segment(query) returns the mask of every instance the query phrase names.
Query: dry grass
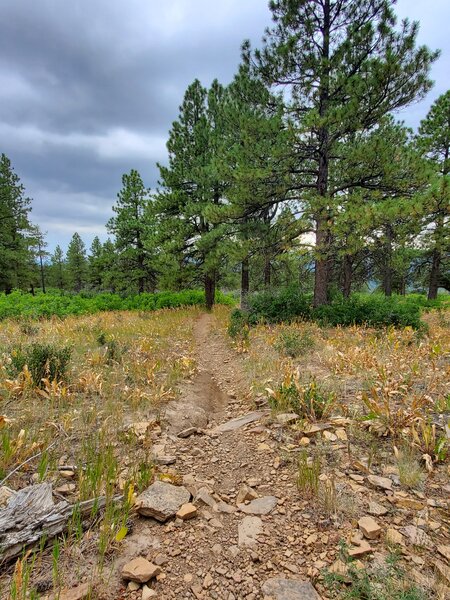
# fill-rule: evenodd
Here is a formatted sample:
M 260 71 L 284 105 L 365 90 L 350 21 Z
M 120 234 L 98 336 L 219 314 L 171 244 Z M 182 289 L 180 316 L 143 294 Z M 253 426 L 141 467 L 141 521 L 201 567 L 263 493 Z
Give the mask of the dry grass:
M 65 497 L 72 503 L 105 494 L 109 500 L 117 493 L 125 493 L 125 503 L 118 508 L 110 501 L 93 531 L 88 532 L 89 544 L 80 523 L 71 523 L 65 554 L 70 555 L 70 545 L 89 546 L 98 556 L 99 566 L 116 542 L 116 535 L 125 526 L 134 491 L 138 491 L 149 484 L 154 474 L 151 456 L 152 428 L 144 429 L 142 435 L 136 435 L 130 427 L 133 423 L 148 422 L 156 429 L 162 404 L 177 396 L 177 383 L 191 376 L 195 370 L 193 328 L 199 309 L 189 308 L 146 313 L 119 312 L 34 322 L 31 327 L 12 321 L 0 322 L 0 412 L 5 418 L 0 420 L 0 481 L 7 477 L 20 465 L 34 455 L 38 456 L 18 469 L 6 482 L 14 490 L 39 481 L 51 481 L 56 489 L 68 481 L 61 476 L 61 466 L 74 467 L 74 490 Z M 72 356 L 66 381 L 46 381 L 43 389 L 35 389 L 26 370 L 13 379 L 9 372 L 9 358 L 12 348 L 36 342 L 45 343 L 50 342 L 57 347 L 72 346 Z

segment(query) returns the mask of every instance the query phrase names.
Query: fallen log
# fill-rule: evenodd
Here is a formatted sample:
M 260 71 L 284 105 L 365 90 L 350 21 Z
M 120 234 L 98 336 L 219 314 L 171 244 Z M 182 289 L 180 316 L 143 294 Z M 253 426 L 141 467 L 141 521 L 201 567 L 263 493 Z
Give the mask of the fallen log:
M 33 545 L 42 538 L 51 539 L 64 531 L 70 518 L 75 510 L 79 511 L 82 517 L 88 515 L 94 507 L 101 509 L 106 505 L 106 496 L 99 497 L 72 505 L 64 500 L 54 504 L 51 483 L 42 483 L 24 488 L 15 494 L 4 509 L 0 510 L 0 564 L 8 561 L 20 555 L 24 548 Z M 113 497 L 114 502 L 122 501 L 123 495 Z

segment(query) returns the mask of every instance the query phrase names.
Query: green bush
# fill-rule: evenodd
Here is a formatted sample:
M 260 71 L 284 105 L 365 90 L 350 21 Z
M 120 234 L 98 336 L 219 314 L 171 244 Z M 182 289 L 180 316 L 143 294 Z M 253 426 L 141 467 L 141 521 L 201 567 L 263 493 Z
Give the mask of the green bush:
M 313 349 L 315 345 L 315 341 L 311 332 L 307 329 L 303 330 L 290 329 L 286 329 L 281 331 L 275 345 L 276 349 L 280 352 L 292 358 L 296 358 L 303 355 L 308 351 Z
M 403 296 L 394 296 L 387 298 L 380 294 L 355 294 L 346 299 L 341 296 L 335 297 L 330 304 L 316 308 L 312 307 L 312 296 L 302 293 L 298 287 L 292 286 L 276 291 L 269 291 L 257 293 L 249 297 L 248 324 L 290 322 L 300 319 L 305 320 L 312 320 L 326 326 L 338 326 L 365 325 L 377 328 L 392 326 L 397 327 L 411 327 L 417 330 L 426 331 L 426 325 L 421 319 L 422 312 L 434 308 L 446 307 L 445 296 L 435 301 L 428 301 L 425 296 L 414 294 Z
M 164 308 L 174 308 L 184 306 L 205 304 L 205 297 L 203 292 L 198 290 L 186 290 L 181 292 L 162 292 L 154 294 L 146 293 L 138 295 L 125 296 L 109 293 L 92 294 L 84 292 L 78 295 L 58 292 L 53 292 L 45 294 L 39 293 L 34 296 L 20 291 L 15 291 L 10 294 L 0 294 L 0 320 L 7 318 L 24 318 L 28 319 L 58 317 L 63 318 L 69 315 L 77 315 L 92 314 L 103 311 L 124 310 L 152 311 Z M 216 302 L 221 304 L 234 305 L 234 299 L 218 291 L 216 295 Z
M 317 382 L 315 378 L 312 378 L 306 383 L 301 382 L 297 374 L 289 374 L 279 386 L 276 391 L 271 391 L 269 401 L 272 408 L 278 411 L 292 411 L 299 415 L 299 417 L 314 421 L 326 418 L 329 414 L 336 397 L 334 393 L 323 389 Z
M 254 324 L 261 322 L 272 323 L 285 322 L 289 322 L 299 318 L 309 319 L 311 315 L 311 303 L 312 299 L 311 295 L 304 294 L 295 286 L 291 286 L 277 291 L 273 290 L 257 293 L 249 297 L 249 323 Z
M 10 352 L 11 361 L 9 368 L 11 375 L 16 376 L 23 371 L 26 365 L 32 377 L 33 382 L 36 386 L 41 388 L 45 386 L 43 380 L 47 379 L 51 381 L 58 380 L 64 380 L 66 375 L 68 364 L 70 360 L 72 351 L 70 347 L 59 347 L 49 344 L 34 343 L 25 347 L 17 347 Z
M 232 339 L 243 335 L 243 331 L 248 330 L 248 314 L 239 309 L 234 309 L 231 313 L 228 328 L 228 333 Z

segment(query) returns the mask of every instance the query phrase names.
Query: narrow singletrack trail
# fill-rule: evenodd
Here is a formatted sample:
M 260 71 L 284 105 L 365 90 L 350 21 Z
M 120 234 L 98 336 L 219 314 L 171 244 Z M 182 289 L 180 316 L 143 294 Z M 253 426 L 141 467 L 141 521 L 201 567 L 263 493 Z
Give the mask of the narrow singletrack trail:
M 169 404 L 165 413 L 166 429 L 156 442 L 163 455 L 176 457 L 175 463 L 163 470 L 183 477 L 184 486 L 190 491 L 198 508 L 197 517 L 187 521 L 172 520 L 164 524 L 140 516 L 131 534 L 126 538 L 123 552 L 115 565 L 118 575 L 123 564 L 139 555 L 162 567 L 162 574 L 150 585 L 157 599 L 185 599 L 252 600 L 269 597 L 271 579 L 276 578 L 305 580 L 325 565 L 328 544 L 337 545 L 328 534 L 318 538 L 313 548 L 305 542 L 312 532 L 308 528 L 309 515 L 295 493 L 295 481 L 291 466 L 284 463 L 277 452 L 278 442 L 273 439 L 271 431 L 264 423 L 269 411 L 256 411 L 246 398 L 244 359 L 232 349 L 216 326 L 212 315 L 202 314 L 195 325 L 196 350 L 198 371 L 191 382 L 182 383 L 180 399 Z M 244 499 L 261 498 L 255 510 L 245 509 L 242 503 Z M 126 590 L 120 598 L 141 598 L 143 592 Z M 197 427 L 199 431 L 185 438 L 176 435 L 189 427 Z M 294 598 L 298 596 L 274 595 L 274 598 Z M 331 548 L 328 560 L 334 559 L 335 551 Z M 251 414 L 240 421 L 233 419 Z M 318 597 L 304 595 L 305 599 Z

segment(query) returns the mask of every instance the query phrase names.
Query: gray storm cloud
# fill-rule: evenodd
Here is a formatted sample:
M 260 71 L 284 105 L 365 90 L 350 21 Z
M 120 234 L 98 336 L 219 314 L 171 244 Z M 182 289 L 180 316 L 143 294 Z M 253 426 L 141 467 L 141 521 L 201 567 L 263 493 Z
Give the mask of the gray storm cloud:
M 140 171 L 147 186 L 155 187 L 157 179 L 156 161 L 165 162 L 165 141 L 186 87 L 196 76 L 206 85 L 215 77 L 225 83 L 231 80 L 239 61 L 241 42 L 248 37 L 257 45 L 271 19 L 266 0 L 215 0 L 81 0 L 70 2 L 55 0 L 3 0 L 0 5 L 0 151 L 8 155 L 34 201 L 32 218 L 47 232 L 51 249 L 59 242 L 65 245 L 76 229 L 88 243 L 96 233 L 105 238 L 104 227 L 121 184 L 121 174 L 134 167 Z M 447 1 L 399 0 L 398 7 L 399 16 L 419 19 L 422 24 L 420 42 L 443 49 L 443 55 L 434 69 L 435 91 L 424 101 L 399 115 L 413 126 L 424 117 L 431 101 L 447 88 L 446 74 L 450 69 L 450 45 L 446 31 L 450 16 L 450 5 Z

